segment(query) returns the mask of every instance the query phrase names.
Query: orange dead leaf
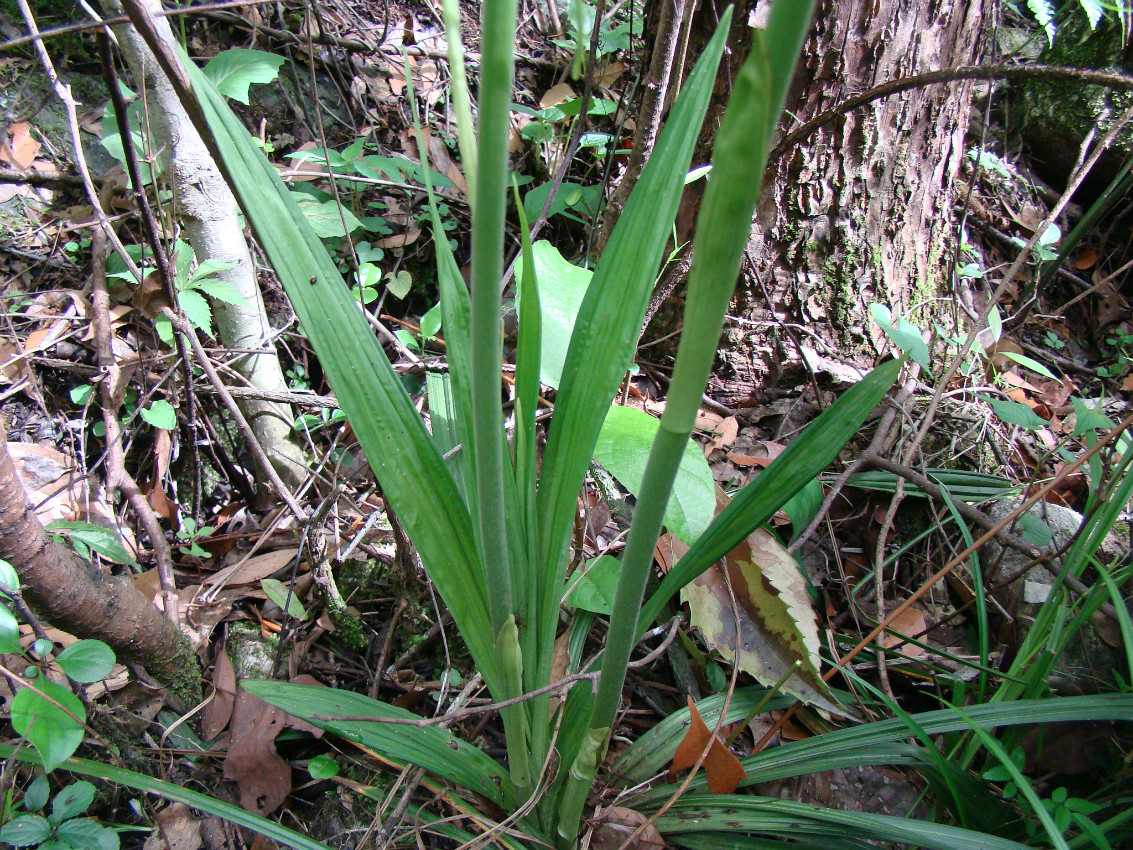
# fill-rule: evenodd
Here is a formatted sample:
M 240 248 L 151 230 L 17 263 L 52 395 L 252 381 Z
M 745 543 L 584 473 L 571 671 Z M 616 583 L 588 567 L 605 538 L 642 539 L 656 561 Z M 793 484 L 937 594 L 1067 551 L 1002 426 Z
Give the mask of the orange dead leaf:
M 746 773 L 738 759 L 718 736 L 714 736 L 703 721 L 690 696 L 688 703 L 691 717 L 689 729 L 674 755 L 669 772 L 669 778 L 671 782 L 677 772 L 694 766 L 703 752 L 708 749 L 703 764 L 707 776 L 710 793 L 731 794 L 746 777 Z
M 30 125 L 26 122 L 21 122 L 10 126 L 10 140 L 0 152 L 0 159 L 16 168 L 27 169 L 32 163 L 42 145 L 30 135 Z
M 1098 252 L 1096 248 L 1086 246 L 1079 251 L 1071 262 L 1072 267 L 1080 271 L 1092 269 L 1098 263 Z
M 902 612 L 890 623 L 890 628 L 893 633 L 882 634 L 881 641 L 882 646 L 908 658 L 915 658 L 923 655 L 925 651 L 923 647 L 905 642 L 905 637 L 922 638 L 916 637 L 923 633 L 927 626 L 924 616 L 919 610 L 909 607 Z

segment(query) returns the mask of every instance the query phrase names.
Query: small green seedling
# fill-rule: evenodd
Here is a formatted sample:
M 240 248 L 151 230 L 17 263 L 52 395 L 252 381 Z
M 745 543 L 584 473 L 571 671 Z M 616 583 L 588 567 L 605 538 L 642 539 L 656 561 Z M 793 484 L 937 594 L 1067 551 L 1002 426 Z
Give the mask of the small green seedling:
M 46 811 L 50 790 L 47 776 L 40 776 L 30 783 L 21 799 L 11 806 L 8 814 L 12 815 L 0 829 L 0 841 L 15 847 L 37 847 L 43 850 L 118 850 L 120 843 L 118 832 L 88 817 L 79 817 L 95 801 L 96 787 L 88 781 L 81 780 L 62 787 L 51 800 L 50 812 Z
M 27 648 L 21 643 L 19 622 L 6 604 L 0 604 L 0 653 L 20 655 L 29 663 L 23 674 L 29 684 L 17 691 L 11 703 L 10 714 L 12 726 L 34 746 L 46 770 L 52 771 L 72 755 L 83 740 L 86 715 L 83 703 L 68 688 L 49 679 L 44 672 L 50 667 L 60 670 L 71 680 L 82 683 L 96 682 L 108 676 L 115 662 L 114 652 L 103 642 L 96 640 L 78 640 L 58 653 L 50 640 L 38 639 Z M 19 573 L 6 561 L 0 559 L 0 603 L 9 602 L 20 593 Z M 0 841 L 13 842 L 0 832 Z
M 199 545 L 197 541 L 208 537 L 215 529 L 211 526 L 206 525 L 198 527 L 196 520 L 187 516 L 181 519 L 181 527 L 176 533 L 177 540 L 182 544 L 178 550 L 187 555 L 200 558 L 209 558 L 209 553 Z

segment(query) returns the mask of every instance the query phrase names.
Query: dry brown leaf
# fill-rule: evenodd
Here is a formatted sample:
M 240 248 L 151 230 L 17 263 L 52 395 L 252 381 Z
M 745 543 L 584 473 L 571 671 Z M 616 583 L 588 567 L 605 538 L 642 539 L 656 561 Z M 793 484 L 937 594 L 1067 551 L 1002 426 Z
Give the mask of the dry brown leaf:
M 204 709 L 201 726 L 203 740 L 210 741 L 216 738 L 228 724 L 233 712 L 236 695 L 236 678 L 234 668 L 225 647 L 219 649 L 212 676 L 213 696 Z
M 245 585 L 254 584 L 265 578 L 269 577 L 285 567 L 293 561 L 295 556 L 299 551 L 297 547 L 291 547 L 257 555 L 250 558 L 237 569 L 227 577 L 226 585 Z M 214 584 L 224 576 L 223 570 L 214 574 L 204 581 L 205 585 Z
M 714 736 L 701 718 L 691 697 L 688 697 L 690 722 L 688 731 L 675 752 L 669 771 L 669 780 L 672 781 L 678 772 L 693 767 L 707 748 L 707 753 L 702 764 L 707 774 L 709 792 L 720 794 L 729 794 L 734 792 L 742 780 L 746 779 L 746 773 L 738 759 L 718 736 Z
M 414 243 L 421 236 L 421 228 L 416 228 L 405 232 L 394 234 L 375 241 L 373 244 L 378 247 L 387 248 L 404 247 Z
M 18 346 L 8 340 L 0 340 L 0 383 L 16 383 L 27 379 L 29 375 L 29 369 L 26 359 L 21 352 Z
M 1097 264 L 1099 255 L 1097 249 L 1090 246 L 1086 246 L 1079 250 L 1071 262 L 1072 267 L 1079 271 L 1083 271 L 1091 269 Z
M 715 564 L 681 590 L 681 599 L 689 604 L 692 624 L 700 631 L 706 643 L 765 685 L 777 682 L 798 666 L 782 686 L 783 691 L 826 711 L 845 716 L 849 713 L 835 701 L 819 672 L 821 646 L 816 615 L 799 565 L 771 532 L 759 527 L 726 555 L 723 566 Z M 717 514 L 730 503 L 728 496 L 717 486 Z
M 918 645 L 907 643 L 906 639 L 911 637 L 919 640 L 923 640 L 922 634 L 927 626 L 924 615 L 914 607 L 910 607 L 901 612 L 898 616 L 891 621 L 889 629 L 896 634 L 886 632 L 881 637 L 881 645 L 888 650 L 911 659 L 920 657 L 925 653 L 925 649 Z
M 607 88 L 614 85 L 624 72 L 626 66 L 621 62 L 611 62 L 604 67 L 602 71 L 594 80 L 595 84 L 600 87 Z
M 642 829 L 630 842 L 626 843 L 641 827 L 649 822 L 649 818 L 643 814 L 634 810 L 622 807 L 610 807 L 600 812 L 590 842 L 591 850 L 658 850 L 669 846 L 655 827 L 651 824 Z
M 576 94 L 570 85 L 566 83 L 559 83 L 547 91 L 540 100 L 540 109 L 545 109 L 559 104 L 576 97 Z
M 156 823 L 155 827 L 144 843 L 143 850 L 197 850 L 202 846 L 201 827 L 202 821 L 188 807 L 181 803 L 174 803 L 157 813 L 155 819 Z
M 291 789 L 291 767 L 275 750 L 274 740 L 287 724 L 287 714 L 242 689 L 236 695 L 231 718 L 230 741 L 223 769 L 225 778 L 236 782 L 240 793 L 240 805 L 248 811 L 265 816 L 276 810 L 286 799 Z
M 705 446 L 705 453 L 708 457 L 715 451 L 728 448 L 734 444 L 739 432 L 739 423 L 737 417 L 731 416 L 722 419 L 716 427 L 709 429 L 712 433 L 709 444 Z
M 31 165 L 41 147 L 40 143 L 30 135 L 30 125 L 26 121 L 10 125 L 10 140 L 0 150 L 0 159 L 16 168 L 25 169 Z

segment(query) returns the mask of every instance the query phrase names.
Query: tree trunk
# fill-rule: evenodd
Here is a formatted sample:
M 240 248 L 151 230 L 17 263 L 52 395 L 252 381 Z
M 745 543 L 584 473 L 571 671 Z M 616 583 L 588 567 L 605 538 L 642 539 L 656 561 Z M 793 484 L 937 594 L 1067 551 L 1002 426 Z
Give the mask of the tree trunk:
M 279 393 L 288 389 L 272 344 L 268 341 L 272 334 L 249 250 L 240 225 L 236 201 L 152 53 L 131 25 L 123 25 L 113 28 L 138 85 L 144 83 L 158 107 L 148 112 L 159 142 L 154 146 L 164 148 L 170 165 L 172 189 L 185 232 L 199 262 L 208 259 L 230 264 L 229 268 L 216 272 L 215 277 L 229 283 L 247 304 L 235 305 L 213 299 L 212 305 L 220 338 L 227 348 L 256 352 L 234 360 L 233 365 L 254 389 Z M 280 477 L 289 487 L 296 488 L 307 478 L 301 450 L 290 428 L 295 416 L 288 404 L 241 398 L 239 405 Z M 167 43 L 176 44 L 167 18 L 154 14 L 155 26 Z M 107 14 L 123 14 L 120 0 L 103 0 Z M 152 14 L 162 10 L 159 0 L 147 0 Z
M 824 126 L 769 165 L 749 247 L 748 285 L 736 312 L 750 322 L 729 324 L 725 400 L 737 401 L 756 387 L 786 379 L 777 372 L 781 361 L 802 362 L 799 353 L 787 339 L 772 342 L 774 321 L 762 289 L 766 287 L 779 318 L 814 329 L 838 351 L 826 351 L 803 331 L 798 341 L 827 356 L 867 366 L 884 346 L 867 310 L 877 300 L 903 313 L 915 308 L 910 320 L 927 326 L 934 296 L 948 289 L 948 270 L 957 239 L 952 216 L 971 100 L 971 84 L 959 83 L 910 91 L 868 104 Z M 821 0 L 787 101 L 783 132 L 882 82 L 935 69 L 979 62 L 990 0 L 879 0 L 867 4 Z
M 10 562 L 18 574 L 25 599 L 41 611 L 48 620 L 80 638 L 101 639 L 113 649 L 120 660 L 139 663 L 170 689 L 174 701 L 188 709 L 200 699 L 200 668 L 186 637 L 125 577 L 115 577 L 99 571 L 69 549 L 51 541 L 30 505 L 6 446 L 7 432 L 0 422 L 0 557 Z

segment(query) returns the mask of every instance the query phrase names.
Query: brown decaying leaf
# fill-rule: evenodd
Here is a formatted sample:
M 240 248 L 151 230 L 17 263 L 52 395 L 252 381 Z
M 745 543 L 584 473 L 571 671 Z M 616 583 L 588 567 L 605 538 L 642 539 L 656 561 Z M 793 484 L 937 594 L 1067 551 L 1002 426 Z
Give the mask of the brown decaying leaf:
M 291 547 L 253 556 L 227 577 L 225 584 L 230 586 L 256 584 L 262 579 L 269 577 L 288 566 L 293 560 L 298 551 L 296 547 Z M 223 570 L 205 579 L 204 584 L 209 585 L 221 580 L 225 575 Z
M 672 781 L 678 772 L 693 767 L 707 748 L 703 764 L 707 775 L 709 792 L 719 794 L 729 794 L 734 792 L 742 780 L 746 779 L 746 773 L 738 759 L 718 736 L 713 736 L 696 709 L 693 700 L 689 697 L 690 724 L 687 733 L 675 752 L 669 771 L 669 780 Z
M 205 708 L 202 716 L 201 733 L 204 740 L 210 741 L 216 738 L 227 725 L 232 715 L 236 696 L 236 680 L 235 671 L 226 650 L 222 645 L 219 649 L 212 676 L 212 683 L 214 690 L 212 698 Z
M 927 625 L 924 615 L 914 607 L 910 607 L 901 612 L 890 624 L 890 630 L 899 634 L 884 633 L 880 639 L 881 645 L 885 648 L 908 658 L 916 658 L 921 656 L 926 652 L 923 647 L 905 642 L 905 637 L 913 637 L 919 640 L 923 640 L 922 634 L 925 630 Z
M 547 91 L 542 97 L 539 104 L 540 109 L 544 109 L 557 105 L 577 96 L 570 85 L 566 83 L 559 83 Z
M 155 818 L 155 827 L 144 843 L 143 850 L 198 850 L 202 845 L 201 826 L 203 821 L 182 803 L 173 803 L 158 813 Z
M 1094 267 L 1098 261 L 1098 252 L 1096 248 L 1087 245 L 1079 250 L 1071 262 L 1072 267 L 1080 271 L 1088 270 Z
M 631 809 L 614 806 L 601 811 L 597 818 L 598 822 L 591 837 L 590 846 L 591 850 L 660 850 L 669 846 L 655 827 L 651 824 L 637 833 L 639 828 L 648 823 L 648 817 L 641 813 Z M 634 833 L 638 834 L 629 844 L 625 843 Z
M 290 716 L 240 688 L 235 697 L 230 724 L 230 740 L 223 771 L 225 778 L 236 782 L 240 793 L 240 805 L 248 811 L 265 816 L 276 810 L 286 799 L 291 789 L 291 767 L 275 750 L 274 739 L 288 726 L 321 736 L 321 731 L 302 720 Z M 299 676 L 291 681 L 304 684 L 319 684 L 311 676 Z
M 274 740 L 286 725 L 286 714 L 246 691 L 240 690 L 235 699 L 231 720 L 231 738 L 223 770 L 225 778 L 236 782 L 240 793 L 240 805 L 246 810 L 264 816 L 273 812 L 284 802 L 291 790 L 291 766 L 275 751 Z
M 715 648 L 765 685 L 776 683 L 798 661 L 800 666 L 783 686 L 783 690 L 823 710 L 842 715 L 849 713 L 833 699 L 819 672 L 821 646 L 817 619 L 799 566 L 771 532 L 758 528 L 726 556 L 723 569 L 718 563 L 682 589 L 682 599 L 689 604 L 692 624 L 699 629 L 709 647 Z M 717 486 L 717 514 L 731 501 Z M 740 610 L 734 611 L 728 589 L 729 582 Z
M 17 168 L 24 169 L 29 168 L 42 145 L 30 135 L 30 126 L 26 121 L 11 125 L 10 132 L 10 142 L 6 144 L 0 152 L 0 159 Z

